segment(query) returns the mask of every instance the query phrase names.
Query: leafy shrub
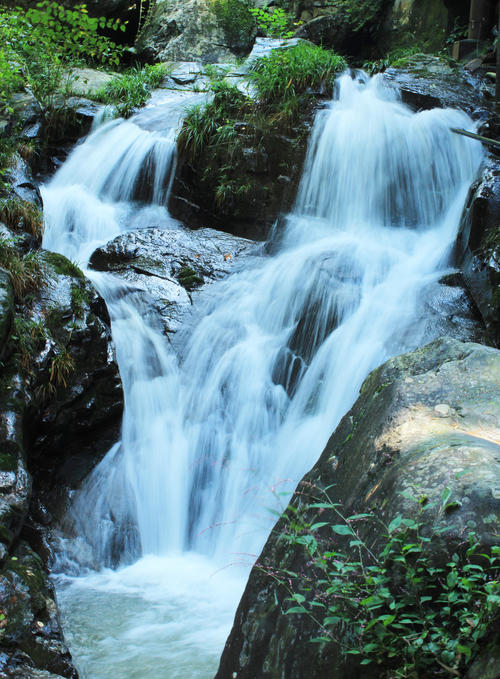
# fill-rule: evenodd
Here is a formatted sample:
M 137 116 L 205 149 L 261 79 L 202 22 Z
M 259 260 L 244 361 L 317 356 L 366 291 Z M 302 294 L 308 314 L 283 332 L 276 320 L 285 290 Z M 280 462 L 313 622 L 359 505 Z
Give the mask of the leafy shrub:
M 351 29 L 355 32 L 361 32 L 368 35 L 374 36 L 379 32 L 385 19 L 387 12 L 393 3 L 389 0 L 333 0 L 332 4 L 342 10 Z
M 283 8 L 279 7 L 274 7 L 270 8 L 253 8 L 249 10 L 255 18 L 258 28 L 262 31 L 265 36 L 284 39 L 291 38 L 294 33 L 293 24 L 294 26 L 293 17 L 287 14 Z
M 432 538 L 426 536 L 425 522 L 396 516 L 385 528 L 385 543 L 374 553 L 361 536 L 380 531 L 380 522 L 373 513 L 364 513 L 344 518 L 340 505 L 330 501 L 325 491 L 325 497 L 308 505 L 306 511 L 326 512 L 337 517 L 337 521 L 304 521 L 295 507 L 289 507 L 283 516 L 288 525 L 281 539 L 306 550 L 308 569 L 305 573 L 280 572 L 263 565 L 259 566 L 288 591 L 291 605 L 285 613 L 309 615 L 320 628 L 322 634 L 312 641 L 338 644 L 343 653 L 358 656 L 361 665 L 376 664 L 380 666 L 377 675 L 383 679 L 462 676 L 488 630 L 500 621 L 500 547 L 492 547 L 488 553 L 482 550 L 474 533 L 470 533 L 464 545 L 448 556 L 444 563 L 432 558 Z M 442 511 L 453 511 L 460 503 L 449 501 L 449 491 L 445 488 Z
M 273 52 L 270 57 L 256 60 L 250 77 L 257 91 L 257 97 L 253 99 L 244 94 L 234 85 L 228 83 L 222 79 L 216 80 L 216 73 L 211 71 L 211 87 L 214 98 L 206 105 L 193 107 L 185 118 L 178 139 L 179 152 L 194 166 L 198 165 L 204 168 L 200 183 L 203 189 L 212 195 L 214 206 L 223 214 L 238 214 L 239 207 L 246 209 L 259 196 L 261 201 L 268 188 L 249 171 L 249 153 L 255 157 L 269 157 L 266 147 L 270 131 L 289 131 L 298 120 L 299 112 L 310 109 L 310 87 L 328 87 L 332 85 L 336 72 L 345 68 L 345 61 L 333 53 L 311 45 L 301 43 L 295 47 Z M 276 158 L 276 152 L 270 143 L 271 152 Z
M 113 105 L 117 115 L 128 118 L 132 113 L 134 108 L 143 106 L 150 97 L 153 89 L 158 87 L 169 71 L 169 65 L 161 64 L 147 65 L 142 68 L 136 67 L 109 82 L 106 86 L 97 92 L 94 98 L 104 103 Z
M 236 140 L 236 135 L 233 118 L 241 116 L 244 112 L 245 107 L 249 109 L 250 103 L 247 97 L 239 91 L 237 87 L 222 80 L 214 82 L 212 86 L 213 98 L 211 102 L 205 106 L 193 106 L 185 118 L 178 139 L 179 150 L 193 160 L 205 149 L 208 148 L 215 152 L 222 147 L 227 148 L 234 154 L 236 148 L 230 143 Z
M 0 106 L 4 111 L 12 110 L 10 100 L 13 93 L 25 84 L 33 93 L 44 111 L 53 110 L 58 103 L 58 98 L 70 92 L 66 76 L 70 67 L 84 62 L 118 64 L 122 49 L 111 40 L 99 34 L 100 29 L 126 29 L 118 21 L 102 18 L 90 18 L 84 4 L 68 9 L 56 2 L 46 0 L 25 11 L 20 8 L 12 9 L 0 9 L 0 39 L 2 43 L 2 52 L 0 58 Z

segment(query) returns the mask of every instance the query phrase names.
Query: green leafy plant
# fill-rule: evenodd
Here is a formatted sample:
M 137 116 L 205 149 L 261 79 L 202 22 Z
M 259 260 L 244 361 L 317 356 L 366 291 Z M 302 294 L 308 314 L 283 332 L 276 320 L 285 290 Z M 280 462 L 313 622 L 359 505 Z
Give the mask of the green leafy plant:
M 311 616 L 321 633 L 313 642 L 336 643 L 344 654 L 357 656 L 361 665 L 378 664 L 377 676 L 383 679 L 462 676 L 490 626 L 500 622 L 500 546 L 483 551 L 475 534 L 471 532 L 462 546 L 452 551 L 447 559 L 439 560 L 432 555 L 432 539 L 426 532 L 425 521 L 396 516 L 387 527 L 371 512 L 345 517 L 339 504 L 330 501 L 326 489 L 323 496 L 306 506 L 305 513 L 318 512 L 318 520 L 304 519 L 304 513 L 292 506 L 283 514 L 287 525 L 281 539 L 306 551 L 307 570 L 300 573 L 280 572 L 261 564 L 261 568 L 287 590 L 290 605 L 286 613 Z M 386 538 L 375 552 L 363 537 L 381 529 Z M 458 503 L 450 502 L 449 489 L 444 489 L 441 512 L 453 511 Z M 338 521 L 320 520 L 324 512 Z M 421 506 L 422 513 L 427 502 L 423 500 Z
M 275 134 L 292 131 L 302 112 L 311 110 L 313 100 L 311 90 L 332 88 L 336 73 L 345 68 L 345 61 L 334 53 L 312 45 L 302 43 L 293 47 L 277 50 L 267 58 L 256 60 L 250 75 L 256 94 L 252 99 L 235 86 L 223 79 L 223 74 L 211 68 L 209 72 L 212 98 L 207 105 L 193 107 L 188 111 L 178 138 L 179 154 L 194 167 L 202 167 L 200 174 L 200 188 L 211 195 L 214 206 L 220 214 L 237 216 L 239 209 L 246 210 L 254 201 L 266 199 L 268 188 L 258 175 L 266 167 L 270 154 L 275 152 L 273 141 Z
M 84 63 L 117 64 L 124 49 L 98 32 L 103 29 L 111 30 L 126 29 L 118 21 L 102 18 L 89 17 L 84 4 L 68 9 L 59 3 L 46 0 L 26 10 L 20 8 L 10 9 L 0 8 L 0 39 L 2 43 L 2 52 L 0 58 L 0 106 L 5 111 L 12 111 L 12 94 L 26 85 L 38 101 L 43 111 L 49 112 L 60 106 L 69 95 L 71 87 L 70 67 Z
M 269 8 L 251 8 L 250 11 L 255 18 L 258 27 L 263 34 L 270 37 L 285 39 L 291 38 L 294 34 L 296 26 L 293 21 L 293 19 L 282 7 L 273 7 Z
M 147 102 L 151 95 L 152 90 L 160 85 L 171 69 L 170 64 L 160 63 L 143 67 L 136 67 L 117 77 L 111 81 L 93 96 L 97 100 L 113 106 L 116 114 L 122 117 L 129 117 L 135 108 L 142 106 Z
M 21 254 L 11 239 L 0 238 L 0 265 L 9 272 L 16 302 L 22 302 L 26 295 L 36 291 L 42 284 L 46 278 L 46 268 L 42 259 L 39 253 L 29 253 L 25 255 Z
M 343 58 L 333 52 L 308 43 L 300 43 L 292 48 L 275 50 L 267 57 L 263 57 L 255 61 L 250 74 L 250 78 L 257 90 L 261 104 L 267 107 L 272 107 L 278 110 L 288 102 L 296 103 L 294 108 L 298 110 L 300 99 L 309 90 L 328 90 L 333 87 L 333 83 L 338 73 L 346 68 L 346 63 Z
M 41 210 L 33 204 L 16 197 L 9 198 L 0 200 L 0 220 L 10 229 L 16 231 L 23 231 L 32 235 L 37 238 L 41 237 L 43 230 L 43 220 Z
M 47 338 L 45 329 L 42 322 L 38 322 L 33 320 L 27 320 L 16 315 L 14 320 L 12 332 L 10 338 L 13 343 L 15 353 L 16 353 L 20 369 L 26 374 L 30 374 L 32 369 L 33 357 L 44 347 Z

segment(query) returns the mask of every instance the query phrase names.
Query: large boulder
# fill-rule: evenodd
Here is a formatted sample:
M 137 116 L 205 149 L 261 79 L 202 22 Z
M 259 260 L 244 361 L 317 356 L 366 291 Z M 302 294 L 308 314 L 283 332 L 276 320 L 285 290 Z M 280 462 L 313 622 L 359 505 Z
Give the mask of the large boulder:
M 96 270 L 112 272 L 123 280 L 126 285 L 122 294 L 138 296 L 151 311 L 151 323 L 162 321 L 161 330 L 175 343 L 175 331 L 181 327 L 185 314 L 190 312 L 196 293 L 212 282 L 226 276 L 240 266 L 242 259 L 250 254 L 255 248 L 254 242 L 212 229 L 204 228 L 194 231 L 185 228 L 165 229 L 153 227 L 123 234 L 96 250 L 91 257 L 90 266 Z
M 483 548 L 498 544 L 500 518 L 500 351 L 479 345 L 443 338 L 411 353 L 393 358 L 371 373 L 362 386 L 359 398 L 333 434 L 318 462 L 300 483 L 291 501 L 291 516 L 300 516 L 305 526 L 316 520 L 318 510 L 310 506 L 327 492 L 333 503 L 341 503 L 344 516 L 373 511 L 386 525 L 398 515 L 424 521 L 429 534 L 434 536 L 429 548 L 431 557 L 439 563 L 461 545 L 468 530 L 474 530 Z M 285 538 L 291 524 L 282 517 L 276 525 L 252 571 L 223 654 L 216 679 L 304 679 L 326 679 L 336 675 L 351 679 L 380 677 L 380 667 L 372 665 L 360 667 L 354 655 L 348 663 L 334 642 L 317 646 L 309 641 L 323 634 L 311 615 L 285 615 L 290 593 L 279 581 L 286 581 L 296 573 L 311 570 L 310 555 L 299 541 L 291 542 Z M 373 523 L 360 523 L 359 533 L 375 550 L 384 538 L 384 528 L 375 529 Z M 338 524 L 340 519 L 332 507 L 321 510 L 321 523 Z M 480 672 L 470 676 L 483 677 L 490 676 Z M 448 505 L 443 509 L 443 490 Z
M 452 64 L 446 58 L 425 54 L 419 54 L 399 59 L 384 72 L 384 79 L 400 90 L 403 102 L 417 110 L 436 108 L 459 108 L 480 121 L 486 121 L 493 118 L 494 86 L 466 70 L 463 66 Z
M 106 309 L 103 301 L 76 266 L 60 255 L 33 250 L 34 240 L 19 238 L 4 242 L 5 265 L 12 267 L 4 281 L 4 334 L 2 386 L 0 393 L 0 607 L 0 675 L 17 678 L 62 676 L 72 678 L 77 676 L 59 624 L 56 602 L 46 569 L 48 557 L 46 531 L 64 508 L 67 497 L 119 436 L 123 399 L 118 369 L 114 359 Z M 32 276 L 30 294 L 23 294 L 19 277 L 22 270 Z M 14 298 L 8 286 L 13 280 Z M 7 237 L 12 235 L 6 227 L 2 227 Z
M 213 63 L 234 59 L 234 53 L 243 54 L 249 52 L 256 34 L 255 26 L 250 15 L 246 27 L 230 26 L 231 16 L 221 17 L 214 9 L 216 3 L 203 0 L 164 0 L 156 3 L 150 12 L 146 23 L 139 35 L 136 46 L 137 51 L 145 60 L 160 61 L 200 61 L 204 63 Z
M 481 176 L 471 189 L 462 220 L 457 245 L 457 259 L 464 272 L 466 283 L 486 325 L 491 341 L 500 347 L 500 163 L 494 154 L 487 159 Z

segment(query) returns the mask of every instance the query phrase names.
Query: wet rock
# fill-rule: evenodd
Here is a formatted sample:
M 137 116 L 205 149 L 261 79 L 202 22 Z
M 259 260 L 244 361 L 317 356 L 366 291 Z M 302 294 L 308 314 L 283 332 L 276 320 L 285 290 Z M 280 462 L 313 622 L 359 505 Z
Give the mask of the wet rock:
M 294 201 L 307 148 L 307 139 L 318 103 L 310 101 L 310 106 L 304 106 L 300 123 L 286 134 L 270 128 L 257 130 L 253 126 L 240 121 L 235 121 L 234 128 L 237 138 L 233 147 L 240 149 L 242 153 L 231 153 L 229 146 L 222 157 L 216 157 L 212 148 L 205 148 L 195 163 L 180 157 L 169 203 L 169 210 L 173 216 L 194 227 L 205 226 L 226 230 L 236 235 L 249 238 L 265 239 L 279 215 L 289 211 Z M 228 169 L 222 183 L 219 170 L 225 164 Z
M 20 200 L 29 203 L 35 207 L 41 209 L 42 207 L 42 198 L 38 186 L 33 177 L 32 171 L 28 163 L 22 157 L 15 153 L 11 158 L 5 173 L 4 178 L 9 187 L 11 198 L 15 196 Z
M 462 218 L 457 243 L 456 260 L 463 270 L 465 281 L 473 299 L 481 314 L 491 341 L 500 347 L 500 177 L 500 164 L 495 156 L 491 155 L 487 158 L 480 177 L 476 183 L 472 186 Z
M 37 485 L 50 493 L 59 483 L 64 487 L 75 487 L 105 453 L 112 443 L 118 438 L 123 402 L 120 378 L 112 350 L 110 330 L 100 315 L 105 307 L 100 297 L 78 268 L 61 255 L 47 252 L 44 256 L 47 268 L 47 283 L 35 298 L 31 312 L 33 321 L 42 323 L 45 331 L 32 360 L 31 370 L 34 376 L 29 380 L 32 399 L 25 416 L 30 447 L 29 469 L 36 471 Z
M 446 60 L 440 57 L 420 54 L 397 62 L 383 74 L 384 79 L 401 90 L 402 101 L 416 110 L 444 107 L 458 108 L 481 120 L 486 120 L 493 117 L 493 97 L 489 98 L 489 87 L 493 96 L 492 86 L 487 86 L 482 79 L 472 74 L 460 66 L 452 65 Z
M 25 543 L 25 542 L 21 542 L 0 571 L 0 607 L 4 616 L 0 623 L 0 672 L 6 672 L 0 676 L 19 677 L 30 677 L 55 675 L 76 679 L 77 673 L 71 662 L 71 657 L 63 639 L 62 631 L 59 623 L 54 590 L 39 556 Z
M 163 330 L 169 334 L 179 328 L 184 314 L 192 304 L 192 292 L 213 281 L 220 279 L 235 270 L 240 264 L 241 260 L 255 249 L 255 242 L 206 228 L 193 231 L 184 228 L 162 229 L 153 227 L 139 231 L 125 233 L 94 252 L 90 261 L 90 267 L 102 271 L 112 271 L 129 284 L 128 294 L 138 294 L 149 301 L 153 317 L 159 314 L 163 321 Z
M 74 68 L 71 72 L 71 90 L 74 95 L 84 97 L 95 94 L 115 79 L 117 74 L 113 74 L 90 68 Z
M 497 544 L 500 517 L 500 352 L 484 346 L 442 338 L 414 352 L 393 358 L 371 373 L 362 386 L 359 398 L 332 435 L 319 461 L 300 483 L 291 502 L 308 523 L 315 511 L 307 508 L 326 487 L 332 501 L 341 503 L 347 516 L 358 512 L 375 511 L 386 524 L 398 515 L 423 520 L 434 537 L 430 547 L 433 558 L 440 561 L 462 543 L 464 533 L 474 530 L 484 548 Z M 302 678 L 327 679 L 333 674 L 350 679 L 380 677 L 380 667 L 359 666 L 354 655 L 347 662 L 335 644 L 311 644 L 310 639 L 319 635 L 312 617 L 285 615 L 287 590 L 275 583 L 280 573 L 307 572 L 309 556 L 302 546 L 279 539 L 286 526 L 282 518 L 274 528 L 251 574 L 222 657 L 216 679 L 254 679 Z M 384 529 L 377 533 L 371 524 L 367 536 L 360 527 L 361 538 L 374 548 L 384 539 Z M 454 511 L 443 511 L 441 497 L 445 485 L 449 489 Z M 338 524 L 338 515 L 325 508 L 320 520 Z M 428 508 L 422 513 L 421 505 L 410 496 L 426 498 Z M 278 573 L 277 578 L 270 577 L 269 572 Z

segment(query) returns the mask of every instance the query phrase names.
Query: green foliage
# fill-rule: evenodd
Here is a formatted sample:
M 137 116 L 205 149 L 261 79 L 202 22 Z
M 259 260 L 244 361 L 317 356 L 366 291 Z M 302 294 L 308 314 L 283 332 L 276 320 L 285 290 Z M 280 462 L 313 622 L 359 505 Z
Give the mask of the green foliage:
M 85 276 L 79 266 L 67 258 L 63 255 L 59 253 L 49 251 L 45 251 L 42 255 L 47 263 L 53 268 L 56 274 L 61 275 L 70 276 L 77 279 L 82 282 L 85 281 Z
M 46 269 L 39 253 L 29 253 L 25 255 L 21 254 L 10 239 L 0 238 L 0 265 L 9 272 L 16 302 L 22 302 L 26 295 L 34 292 L 39 289 L 46 277 Z
M 291 109 L 287 116 L 294 115 L 298 112 L 300 105 L 300 99 L 309 89 L 322 90 L 330 90 L 338 73 L 346 68 L 346 63 L 344 59 L 333 52 L 308 43 L 300 43 L 292 48 L 275 50 L 267 57 L 262 57 L 254 62 L 250 75 L 250 79 L 256 87 L 261 104 L 266 107 L 274 108 L 278 113 L 287 106 Z
M 0 220 L 10 229 L 16 231 L 22 231 L 30 234 L 37 238 L 41 237 L 43 230 L 43 222 L 42 213 L 40 209 L 34 205 L 17 197 L 8 198 L 0 200 Z
M 71 287 L 71 306 L 76 318 L 83 318 L 85 307 L 88 307 L 91 302 L 91 297 L 87 289 L 83 283 L 79 282 L 79 284 L 73 283 Z
M 269 158 L 269 153 L 265 152 L 266 140 L 272 132 L 290 131 L 297 122 L 300 114 L 309 109 L 311 100 L 310 88 L 331 88 L 336 73 L 345 68 L 344 60 L 333 53 L 311 45 L 301 43 L 293 47 L 275 51 L 268 57 L 256 61 L 250 76 L 257 92 L 257 98 L 251 98 L 242 93 L 236 86 L 228 83 L 214 68 L 209 73 L 213 98 L 207 105 L 193 107 L 185 117 L 178 141 L 179 152 L 194 166 L 199 165 L 206 168 L 200 180 L 204 189 L 211 193 L 215 207 L 222 213 L 235 215 L 239 204 L 251 204 L 257 195 L 261 201 L 267 188 L 249 172 L 249 158 L 258 159 L 261 152 Z M 271 153 L 276 154 L 273 147 Z
M 135 108 L 142 106 L 147 102 L 153 89 L 159 86 L 171 68 L 168 64 L 160 63 L 152 65 L 147 65 L 143 68 L 139 67 L 132 68 L 127 72 L 111 81 L 94 95 L 94 99 L 113 106 L 117 115 L 125 118 L 130 116 Z
M 188 266 L 184 266 L 178 271 L 177 278 L 179 282 L 186 290 L 190 291 L 199 286 L 203 284 L 203 278 L 195 270 Z
M 47 337 L 43 323 L 32 320 L 27 320 L 16 315 L 13 326 L 13 330 L 10 338 L 13 343 L 15 353 L 19 362 L 19 366 L 25 374 L 30 374 L 34 357 L 45 345 Z
M 51 111 L 69 94 L 70 86 L 69 68 L 83 62 L 117 64 L 123 50 L 108 38 L 99 34 L 99 29 L 126 29 L 118 21 L 89 17 L 85 5 L 79 5 L 69 10 L 59 3 L 46 0 L 29 9 L 0 9 L 0 38 L 2 45 L 0 60 L 0 110 L 12 111 L 11 95 L 25 85 L 31 90 L 44 111 Z
M 244 50 L 248 43 L 248 37 L 255 31 L 255 22 L 250 4 L 250 0 L 212 0 L 212 4 L 213 10 L 218 21 L 224 32 L 228 47 L 236 52 Z
M 331 0 L 331 4 L 340 9 L 343 13 L 352 30 L 356 32 L 361 32 L 367 35 L 375 35 L 380 31 L 381 27 L 391 3 L 386 0 Z
M 489 628 L 500 622 L 500 547 L 493 547 L 487 552 L 481 550 L 476 536 L 471 532 L 461 550 L 454 551 L 443 561 L 432 557 L 432 539 L 426 535 L 425 521 L 396 516 L 385 529 L 385 541 L 375 553 L 361 536 L 380 532 L 381 523 L 371 512 L 345 517 L 339 505 L 330 501 L 326 494 L 306 507 L 306 513 L 317 512 L 318 520 L 305 520 L 303 514 L 291 506 L 284 514 L 287 525 L 281 539 L 306 551 L 307 573 L 281 573 L 259 566 L 288 591 L 290 605 L 286 614 L 304 614 L 310 616 L 321 630 L 320 636 L 312 641 L 338 644 L 343 653 L 357 656 L 361 665 L 378 664 L 377 676 L 383 679 L 462 676 Z M 449 489 L 443 491 L 441 512 L 454 511 L 449 499 Z M 324 512 L 337 517 L 337 521 L 321 520 Z M 431 506 L 421 501 L 421 512 L 425 511 Z
M 184 120 L 182 128 L 178 138 L 178 144 L 180 152 L 188 156 L 191 161 L 195 160 L 204 149 L 208 148 L 216 153 L 222 146 L 234 153 L 234 146 L 230 143 L 236 140 L 236 134 L 234 126 L 234 118 L 242 114 L 250 104 L 249 100 L 239 91 L 237 87 L 222 80 L 212 83 L 213 100 L 205 106 L 195 106 L 191 108 Z
M 284 9 L 280 7 L 273 7 L 271 8 L 253 8 L 249 10 L 255 18 L 259 29 L 267 36 L 276 38 L 287 39 L 292 37 L 294 33 L 294 27 L 293 17 L 286 13 Z
M 67 347 L 57 346 L 56 352 L 51 360 L 49 380 L 49 384 L 58 387 L 67 387 L 68 379 L 75 369 L 75 363 Z

